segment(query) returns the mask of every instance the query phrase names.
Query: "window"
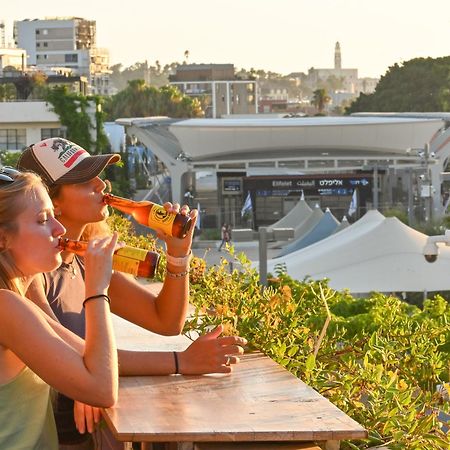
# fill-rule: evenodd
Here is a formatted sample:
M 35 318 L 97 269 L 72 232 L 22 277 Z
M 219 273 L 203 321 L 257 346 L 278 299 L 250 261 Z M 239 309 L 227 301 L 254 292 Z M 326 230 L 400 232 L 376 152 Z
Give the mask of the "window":
M 44 42 L 43 45 L 43 47 L 48 47 L 48 43 L 46 42 Z
M 72 63 L 70 62 L 77 63 L 78 61 L 78 55 L 76 54 L 65 54 L 65 62 L 68 63 Z
M 49 138 L 60 137 L 65 138 L 66 136 L 66 130 L 62 128 L 42 128 L 41 131 L 41 140 L 44 140 Z
M 21 150 L 26 147 L 26 129 L 0 129 L 0 150 Z
M 36 44 L 36 47 L 40 47 L 40 43 L 38 41 Z

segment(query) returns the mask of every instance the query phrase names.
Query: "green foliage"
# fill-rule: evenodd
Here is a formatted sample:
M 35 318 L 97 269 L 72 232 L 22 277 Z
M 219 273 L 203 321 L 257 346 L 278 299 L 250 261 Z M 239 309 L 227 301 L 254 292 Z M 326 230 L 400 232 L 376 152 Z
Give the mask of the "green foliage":
M 128 86 L 110 99 L 105 103 L 105 109 L 110 120 L 114 120 L 120 117 L 168 116 L 175 118 L 201 117 L 203 114 L 199 101 L 184 95 L 174 86 L 165 86 L 158 88 L 146 84 L 144 80 L 133 80 L 128 82 Z
M 331 102 L 331 98 L 327 93 L 326 89 L 323 88 L 317 89 L 313 92 L 313 97 L 311 101 L 311 104 L 315 106 L 317 108 L 318 112 L 319 113 L 315 115 L 322 115 L 324 109 L 327 103 Z
M 442 431 L 437 412 L 441 410 L 448 413 L 450 408 L 436 392 L 436 385 L 449 382 L 450 360 L 450 305 L 440 296 L 425 301 L 422 309 L 407 304 L 395 297 L 375 294 L 368 298 L 353 299 L 347 292 L 337 292 L 328 287 L 325 281 L 296 281 L 281 272 L 270 279 L 267 287 L 260 286 L 257 272 L 251 269 L 245 254 L 235 254 L 233 246 L 229 250 L 240 270 L 229 271 L 229 263 L 224 259 L 220 265 L 207 268 L 204 260 L 195 257 L 191 265 L 191 302 L 195 307 L 195 314 L 186 322 L 185 331 L 188 335 L 191 330 L 202 332 L 214 324 L 223 323 L 227 334 L 240 334 L 248 339 L 250 348 L 262 351 L 306 382 L 367 429 L 369 435 L 368 439 L 341 443 L 344 450 L 364 449 L 384 445 L 393 450 L 441 450 L 450 448 L 450 437 Z M 152 237 L 135 237 L 128 220 L 114 215 L 109 221 L 128 244 L 143 248 L 158 249 Z M 332 318 L 324 338 L 321 342 L 319 336 L 328 316 L 328 310 Z M 159 278 L 165 265 L 163 254 Z
M 66 86 L 57 86 L 46 90 L 45 95 L 45 100 L 52 104 L 52 109 L 59 116 L 61 124 L 67 128 L 67 138 L 95 154 L 105 153 L 109 145 L 108 139 L 104 131 L 104 125 L 106 114 L 102 110 L 104 99 L 99 96 L 92 96 L 86 97 L 77 93 L 70 92 Z M 91 132 L 93 125 L 87 110 L 93 103 L 95 106 L 95 127 L 96 133 L 94 142 L 91 137 Z
M 389 68 L 385 75 L 381 78 L 373 94 L 362 94 L 346 109 L 346 113 L 375 111 L 380 112 L 419 112 L 450 111 L 450 90 L 448 84 L 450 73 L 450 56 L 438 58 L 416 58 L 400 64 L 395 64 Z
M 21 154 L 21 152 L 15 152 L 4 150 L 0 150 L 0 162 L 3 166 L 16 167 L 19 158 Z
M 450 409 L 435 392 L 436 384 L 448 381 L 450 364 L 449 346 L 450 334 L 448 323 L 450 308 L 447 302 L 440 297 L 426 301 L 423 310 L 390 296 L 374 294 L 369 298 L 353 299 L 347 292 L 337 292 L 327 287 L 326 282 L 296 281 L 281 273 L 269 280 L 269 287 L 260 287 L 257 273 L 249 268 L 245 255 L 235 255 L 232 248 L 231 253 L 243 270 L 229 273 L 228 263 L 223 259 L 221 266 L 208 268 L 191 289 L 196 312 L 186 325 L 186 331 L 198 328 L 203 331 L 213 324 L 224 323 L 227 334 L 237 333 L 246 337 L 251 348 L 260 350 L 300 377 L 369 430 L 369 439 L 343 443 L 343 449 L 368 448 L 386 443 L 390 449 L 435 449 L 450 448 L 450 438 L 443 433 L 435 411 Z M 331 321 L 323 341 L 319 342 L 319 336 L 327 317 L 325 299 L 330 309 Z M 320 344 L 317 355 L 314 350 Z

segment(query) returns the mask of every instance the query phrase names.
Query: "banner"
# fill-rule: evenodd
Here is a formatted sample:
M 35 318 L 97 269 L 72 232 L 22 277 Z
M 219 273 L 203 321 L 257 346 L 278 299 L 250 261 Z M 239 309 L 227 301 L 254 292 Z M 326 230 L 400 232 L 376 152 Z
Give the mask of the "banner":
M 357 189 L 354 189 L 349 207 L 348 211 L 348 215 L 351 216 L 356 213 L 357 209 Z
M 252 212 L 252 203 L 250 193 L 249 191 L 248 193 L 241 211 L 241 217 L 242 217 L 246 214 Z

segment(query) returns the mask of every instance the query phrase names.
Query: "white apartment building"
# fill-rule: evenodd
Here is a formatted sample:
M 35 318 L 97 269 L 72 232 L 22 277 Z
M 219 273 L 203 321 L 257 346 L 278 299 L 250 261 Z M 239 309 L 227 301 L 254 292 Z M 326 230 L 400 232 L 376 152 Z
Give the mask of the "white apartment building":
M 10 48 L 0 48 L 0 76 L 2 76 L 5 68 L 7 69 L 12 68 L 16 70 L 25 70 L 27 61 L 26 55 L 26 51 L 22 49 Z
M 107 50 L 96 48 L 96 22 L 76 17 L 69 18 L 27 19 L 14 22 L 14 37 L 17 47 L 26 50 L 28 57 L 27 65 L 45 69 L 63 67 L 71 69 L 74 75 L 87 76 L 89 85 L 89 93 L 109 95 L 109 55 Z

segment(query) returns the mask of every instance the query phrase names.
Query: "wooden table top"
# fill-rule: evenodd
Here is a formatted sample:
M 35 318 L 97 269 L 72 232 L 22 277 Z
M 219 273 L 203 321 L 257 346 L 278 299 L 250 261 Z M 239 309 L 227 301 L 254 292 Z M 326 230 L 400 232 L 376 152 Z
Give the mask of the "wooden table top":
M 220 374 L 197 376 L 172 375 L 166 376 L 121 377 L 118 403 L 104 412 L 105 419 L 116 437 L 123 441 L 183 442 L 218 441 L 288 441 L 292 440 L 321 441 L 364 438 L 367 434 L 362 427 L 318 393 L 269 358 L 259 353 L 245 354 L 231 374 Z M 143 342 L 147 347 L 168 338 L 141 331 L 132 325 L 115 319 L 118 343 L 121 348 L 142 349 Z M 180 337 L 171 338 L 176 349 L 186 347 L 186 338 Z M 137 329 L 134 336 L 129 334 L 133 327 Z M 162 344 L 162 349 L 167 349 L 166 344 Z

